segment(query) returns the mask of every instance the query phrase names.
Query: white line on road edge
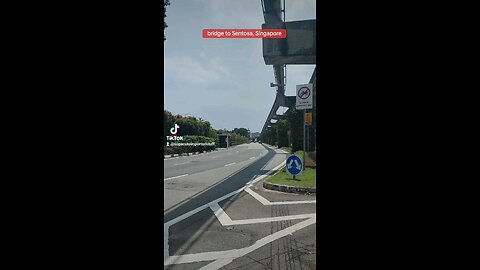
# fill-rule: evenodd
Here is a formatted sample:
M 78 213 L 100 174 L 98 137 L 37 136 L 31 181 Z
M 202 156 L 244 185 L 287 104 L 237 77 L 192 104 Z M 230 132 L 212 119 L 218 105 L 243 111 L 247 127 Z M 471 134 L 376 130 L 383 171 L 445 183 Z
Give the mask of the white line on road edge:
M 188 176 L 188 174 L 184 174 L 184 175 L 177 176 L 164 179 L 164 181 L 170 180 L 173 179 L 182 177 L 187 176 Z
M 235 162 L 232 162 L 234 163 L 230 163 L 223 166 L 229 166 L 235 164 Z
M 317 214 L 304 214 L 298 215 L 280 216 L 276 217 L 260 218 L 240 220 L 232 220 L 224 210 L 220 207 L 218 203 L 209 204 L 211 209 L 214 213 L 222 225 L 223 226 L 241 225 L 261 223 L 274 222 L 288 220 L 303 219 L 312 218 Z
M 251 180 L 252 181 L 247 182 L 246 186 L 244 188 L 248 187 L 253 186 L 253 184 L 269 176 L 282 167 L 285 166 L 285 161 L 283 161 L 283 162 L 265 174 L 261 175 L 260 176 L 256 178 Z
M 295 201 L 275 202 L 271 202 L 269 201 L 259 194 L 250 189 L 250 187 L 248 187 L 244 190 L 251 195 L 260 202 L 264 205 L 268 206 L 271 205 L 282 205 L 295 204 L 299 204 L 316 203 L 316 200 Z
M 248 159 L 253 159 L 257 157 L 251 157 Z

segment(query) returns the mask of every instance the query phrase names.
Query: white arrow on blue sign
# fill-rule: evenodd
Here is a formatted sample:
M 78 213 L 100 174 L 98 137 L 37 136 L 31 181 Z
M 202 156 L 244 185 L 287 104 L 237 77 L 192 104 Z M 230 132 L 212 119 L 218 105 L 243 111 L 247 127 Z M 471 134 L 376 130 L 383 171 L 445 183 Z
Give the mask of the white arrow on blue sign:
M 289 155 L 286 160 L 286 168 L 287 174 L 293 175 L 298 176 L 296 175 L 301 175 L 303 170 L 303 165 L 302 160 L 298 155 L 294 154 L 290 155 Z

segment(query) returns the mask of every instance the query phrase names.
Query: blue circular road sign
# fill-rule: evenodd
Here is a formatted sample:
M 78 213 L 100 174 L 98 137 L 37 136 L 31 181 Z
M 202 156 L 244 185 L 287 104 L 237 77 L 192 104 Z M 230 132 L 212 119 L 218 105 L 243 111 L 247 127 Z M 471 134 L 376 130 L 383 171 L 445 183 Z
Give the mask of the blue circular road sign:
M 301 175 L 303 170 L 303 165 L 302 160 L 298 155 L 294 154 L 290 155 L 289 155 L 286 160 L 286 170 L 288 174 L 295 175 Z

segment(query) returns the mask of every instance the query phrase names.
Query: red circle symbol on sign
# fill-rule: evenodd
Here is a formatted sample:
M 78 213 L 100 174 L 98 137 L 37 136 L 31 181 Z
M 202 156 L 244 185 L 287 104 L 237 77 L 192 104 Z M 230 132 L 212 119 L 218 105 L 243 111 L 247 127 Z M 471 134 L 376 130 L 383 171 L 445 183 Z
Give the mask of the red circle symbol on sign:
M 298 91 L 297 96 L 302 99 L 307 99 L 310 95 L 310 89 L 307 87 L 301 87 Z

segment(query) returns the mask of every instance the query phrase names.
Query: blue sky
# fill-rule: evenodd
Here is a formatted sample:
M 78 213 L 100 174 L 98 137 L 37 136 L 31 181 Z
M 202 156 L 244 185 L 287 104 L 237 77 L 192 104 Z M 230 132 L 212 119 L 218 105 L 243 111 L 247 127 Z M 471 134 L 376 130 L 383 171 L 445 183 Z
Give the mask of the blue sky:
M 174 114 L 189 115 L 202 118 L 209 121 L 215 129 L 249 128 L 251 132 L 260 132 L 273 104 L 276 89 L 269 86 L 270 82 L 275 82 L 272 66 L 265 65 L 262 55 L 262 39 L 202 39 L 202 30 L 208 28 L 261 29 L 261 25 L 264 21 L 260 0 L 171 0 L 171 5 L 167 7 L 167 26 L 165 33 L 167 39 L 164 43 L 164 94 L 165 108 Z M 286 0 L 286 21 L 316 19 L 314 0 Z M 286 95 L 295 95 L 295 85 L 307 83 L 314 69 L 314 65 L 288 65 L 287 70 L 287 86 Z

